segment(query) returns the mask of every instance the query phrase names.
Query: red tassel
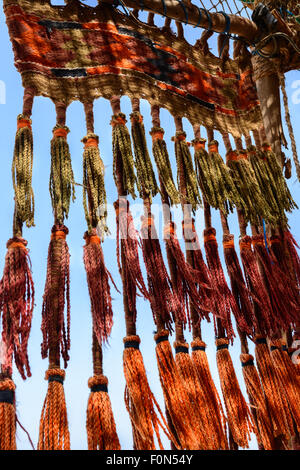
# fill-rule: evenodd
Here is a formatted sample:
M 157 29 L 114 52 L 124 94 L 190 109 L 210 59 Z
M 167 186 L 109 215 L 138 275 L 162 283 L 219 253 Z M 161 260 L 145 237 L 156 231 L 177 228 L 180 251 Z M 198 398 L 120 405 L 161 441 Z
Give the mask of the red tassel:
M 91 305 L 93 324 L 93 330 L 100 345 L 107 340 L 110 335 L 113 324 L 113 314 L 109 280 L 111 280 L 116 289 L 117 289 L 113 280 L 109 272 L 106 268 L 100 239 L 97 235 L 96 229 L 92 229 L 91 234 L 85 233 L 84 238 L 86 240 L 86 244 L 84 247 L 84 263 L 86 271 L 89 291 L 91 301 Z
M 255 320 L 252 301 L 251 303 L 250 293 L 246 285 L 235 248 L 234 245 L 234 234 L 223 235 L 223 243 L 224 255 L 228 273 L 230 280 L 232 292 L 238 306 L 239 315 L 235 318 L 240 329 L 242 331 L 249 335 L 251 335 L 253 331 L 253 325 Z
M 70 281 L 69 264 L 70 258 L 68 246 L 66 242 L 66 235 L 69 233 L 67 227 L 58 224 L 53 226 L 51 240 L 49 245 L 48 254 L 47 274 L 43 298 L 42 315 L 42 323 L 41 327 L 43 335 L 43 340 L 41 350 L 42 354 L 42 358 L 46 358 L 51 347 L 57 345 L 56 357 L 55 359 L 59 365 L 59 355 L 61 354 L 64 360 L 65 368 L 69 359 L 70 339 Z M 66 317 L 67 327 L 65 325 L 64 313 L 66 304 L 67 313 Z M 53 321 L 53 315 L 55 315 L 55 321 Z
M 172 284 L 165 266 L 158 238 L 155 229 L 154 222 L 152 216 L 143 217 L 142 222 L 141 235 L 141 239 L 144 262 L 146 267 L 149 291 L 149 298 L 154 316 L 161 319 L 168 329 L 172 329 L 171 325 L 172 321 L 176 319 L 180 322 L 184 322 L 184 313 L 177 294 L 172 288 Z
M 14 356 L 15 363 L 23 379 L 27 376 L 31 376 L 27 350 L 34 304 L 34 287 L 31 270 L 31 264 L 27 248 L 27 241 L 20 237 L 14 237 L 7 242 L 7 251 L 3 275 L 0 285 L 0 316 L 2 313 L 2 338 L 5 350 L 1 368 L 11 376 L 12 372 L 12 361 Z
M 137 313 L 136 310 L 136 303 L 137 287 L 146 299 L 149 299 L 149 294 L 144 282 L 140 266 L 138 250 L 138 233 L 134 227 L 133 218 L 129 208 L 129 204 L 127 200 L 121 197 L 114 205 L 116 212 L 117 238 L 117 259 L 119 270 L 122 275 L 124 288 L 126 289 L 126 295 L 129 309 L 133 314 L 133 321 L 135 322 Z
M 267 287 L 272 307 L 273 314 L 280 327 L 287 329 L 299 318 L 299 305 L 296 304 L 293 299 L 293 293 L 290 287 L 289 279 L 279 267 L 277 261 L 267 252 L 262 235 L 257 235 L 252 237 L 252 241 L 255 253 L 262 266 L 264 273 L 264 281 Z
M 218 245 L 216 239 L 216 230 L 213 228 L 204 229 L 204 242 L 206 257 L 212 280 L 212 284 L 215 289 L 215 293 L 213 309 L 213 313 L 219 318 L 223 328 L 226 330 L 226 334 L 229 340 L 233 341 L 233 337 L 235 336 L 231 321 L 230 315 L 232 311 L 236 319 L 239 315 L 239 311 L 235 300 L 227 284 L 224 273 L 219 256 L 218 249 Z
M 300 248 L 290 231 L 286 231 L 284 234 L 284 243 L 289 255 L 295 278 L 297 283 L 298 289 L 300 288 L 300 258 L 298 254 L 297 249 L 300 249 Z
M 189 264 L 186 261 L 175 232 L 175 224 L 172 222 L 165 227 L 165 240 L 175 262 L 176 267 L 177 279 L 176 291 L 181 302 L 181 305 L 185 307 L 186 316 L 190 325 L 190 310 L 191 304 L 201 319 L 204 318 L 208 319 L 208 314 L 211 310 L 207 293 L 207 291 L 211 289 L 210 285 L 204 282 L 200 272 L 195 269 Z

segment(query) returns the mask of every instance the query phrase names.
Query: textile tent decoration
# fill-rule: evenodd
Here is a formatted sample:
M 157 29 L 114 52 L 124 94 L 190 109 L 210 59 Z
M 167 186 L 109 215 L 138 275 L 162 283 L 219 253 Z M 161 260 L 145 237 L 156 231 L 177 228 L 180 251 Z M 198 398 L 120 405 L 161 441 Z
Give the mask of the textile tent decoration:
M 300 429 L 299 407 L 300 389 L 297 370 L 289 354 L 290 339 L 299 332 L 300 310 L 299 290 L 300 264 L 296 243 L 289 231 L 287 214 L 297 208 L 286 182 L 272 142 L 268 142 L 249 51 L 245 42 L 236 36 L 233 60 L 229 55 L 229 31 L 223 31 L 218 39 L 219 58 L 209 52 L 208 41 L 213 32 L 206 30 L 193 47 L 185 40 L 182 24 L 177 21 L 177 34 L 171 31 L 169 17 L 162 29 L 154 25 L 151 12 L 146 23 L 138 20 L 138 11 L 127 15 L 114 6 L 100 2 L 96 8 L 87 7 L 77 0 L 67 1 L 64 7 L 53 6 L 49 0 L 4 0 L 4 9 L 17 69 L 21 75 L 24 89 L 23 112 L 18 118 L 13 165 L 15 200 L 13 236 L 8 242 L 3 276 L 0 285 L 0 307 L 5 354 L 0 377 L 0 449 L 16 449 L 15 384 L 12 380 L 13 360 L 23 379 L 31 375 L 27 350 L 34 303 L 34 289 L 27 243 L 22 236 L 22 225 L 34 226 L 34 193 L 32 188 L 33 142 L 31 115 L 34 98 L 42 95 L 52 100 L 56 110 L 56 121 L 51 142 L 51 169 L 49 186 L 54 219 L 48 253 L 48 261 L 42 312 L 42 357 L 50 360 L 46 375 L 48 389 L 41 415 L 38 450 L 69 450 L 70 442 L 66 402 L 63 386 L 70 351 L 70 271 L 66 221 L 75 194 L 72 161 L 68 144 L 67 107 L 74 101 L 83 102 L 86 121 L 83 157 L 83 203 L 87 227 L 83 257 L 90 297 L 93 329 L 93 374 L 88 383 L 90 390 L 87 408 L 87 437 L 89 450 L 120 450 L 120 444 L 108 392 L 108 380 L 104 373 L 102 346 L 108 341 L 113 325 L 112 288 L 117 288 L 105 264 L 103 242 L 108 231 L 104 170 L 98 136 L 95 132 L 93 103 L 99 96 L 110 100 L 111 108 L 113 174 L 119 197 L 115 204 L 117 227 L 117 262 L 122 281 L 126 330 L 123 359 L 126 407 L 131 421 L 134 450 L 163 449 L 161 433 L 170 440 L 172 448 L 195 450 L 249 448 L 250 433 L 255 433 L 260 448 L 268 450 L 288 448 L 292 439 L 296 444 Z M 136 295 L 142 295 L 150 304 L 155 325 L 156 357 L 166 412 L 162 411 L 151 389 L 140 349 L 140 338 L 137 333 Z M 200 324 L 213 319 L 216 341 L 216 356 L 224 407 L 211 376 Z M 172 169 L 159 113 L 163 107 L 174 117 L 174 152 L 177 170 L 177 185 Z M 229 350 L 236 336 L 233 319 L 241 342 L 241 360 L 250 407 L 241 391 Z M 152 199 L 159 193 L 164 207 L 164 236 L 168 267 L 164 261 L 163 248 L 157 236 L 155 219 L 151 211 Z M 140 107 L 140 99 L 145 99 L 151 104 L 153 153 L 158 175 L 154 170 Z M 219 211 L 223 230 L 223 248 L 230 287 L 221 262 L 211 208 Z M 140 234 L 134 227 L 128 197 L 137 198 L 137 193 L 143 201 L 144 213 Z M 176 204 L 181 204 L 185 253 L 181 247 L 169 210 Z M 201 203 L 204 207 L 205 226 L 204 237 L 205 260 L 202 253 L 193 217 Z M 228 215 L 236 210 L 240 229 L 240 262 L 229 226 Z M 123 94 L 131 98 L 130 128 L 119 101 Z M 187 118 L 195 130 L 192 145 L 186 140 L 183 118 Z M 214 131 L 221 133 L 227 153 L 221 156 Z M 191 355 L 185 337 L 186 328 L 192 329 Z M 249 339 L 255 343 L 256 368 L 248 346 Z M 143 278 L 140 261 L 141 250 L 148 281 Z M 175 329 L 174 357 L 169 337 Z M 223 2 L 211 3 L 206 15 Z M 200 135 L 204 126 L 207 139 Z M 241 3 L 238 14 L 245 10 Z

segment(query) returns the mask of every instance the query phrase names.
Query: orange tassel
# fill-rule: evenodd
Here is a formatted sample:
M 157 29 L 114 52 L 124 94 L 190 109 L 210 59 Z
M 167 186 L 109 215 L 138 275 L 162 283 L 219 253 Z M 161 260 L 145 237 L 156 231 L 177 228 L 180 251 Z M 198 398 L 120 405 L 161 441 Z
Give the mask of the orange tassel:
M 95 375 L 88 380 L 88 385 L 91 390 L 88 401 L 86 424 L 88 443 L 88 450 L 120 450 L 120 446 L 110 400 L 107 389 L 108 379 L 103 375 Z
M 62 369 L 47 369 L 45 379 L 49 382 L 47 394 L 44 403 L 41 416 L 39 433 L 38 450 L 70 450 L 70 439 L 68 425 L 67 412 L 63 384 L 65 373 Z
M 243 396 L 236 376 L 231 358 L 228 349 L 229 342 L 227 338 L 216 339 L 217 353 L 217 363 L 221 385 L 223 395 L 227 412 L 229 426 L 234 442 L 240 447 L 245 448 L 249 447 L 250 434 L 254 429 L 253 420 L 249 409 Z
M 255 408 L 255 414 L 258 428 L 257 439 L 259 443 L 263 446 L 264 450 L 271 450 L 275 449 L 274 444 L 274 440 L 272 430 L 272 425 L 270 419 L 264 394 L 258 373 L 255 367 L 252 354 L 241 354 L 240 357 L 242 365 L 243 375 L 247 391 L 248 394 Z
M 5 378 L 0 381 L 0 450 L 16 450 L 16 420 L 15 397 L 15 385 L 13 381 L 9 378 Z

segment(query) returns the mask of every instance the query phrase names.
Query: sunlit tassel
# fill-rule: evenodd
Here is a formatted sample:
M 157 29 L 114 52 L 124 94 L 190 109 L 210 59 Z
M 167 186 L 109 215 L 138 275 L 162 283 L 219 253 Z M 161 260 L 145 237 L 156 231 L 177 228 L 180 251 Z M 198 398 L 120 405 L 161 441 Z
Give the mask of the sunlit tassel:
M 51 141 L 51 167 L 49 187 L 53 210 L 57 221 L 62 225 L 64 218 L 68 218 L 71 198 L 74 203 L 75 195 L 74 177 L 72 168 L 71 159 L 67 137 L 69 130 L 67 126 L 56 124 L 53 130 L 53 137 Z
M 111 123 L 113 131 L 112 130 L 112 135 L 114 170 L 114 176 L 116 184 L 118 183 L 117 167 L 117 162 L 120 160 L 122 164 L 123 186 L 125 191 L 135 199 L 136 197 L 135 191 L 136 177 L 134 171 L 134 161 L 132 153 L 131 141 L 129 132 L 126 126 L 126 118 L 123 113 L 119 113 L 112 116 Z
M 176 270 L 176 282 L 177 280 L 176 290 L 181 301 L 181 305 L 185 307 L 188 322 L 190 323 L 190 308 L 193 307 L 200 319 L 204 317 L 208 319 L 208 315 L 211 310 L 208 298 L 207 293 L 211 288 L 210 283 L 206 284 L 203 280 L 201 272 L 194 269 L 191 265 L 187 263 L 184 255 L 182 251 L 175 231 L 176 230 L 175 223 L 171 222 L 164 227 L 164 238 L 172 256 Z
M 83 164 L 83 203 L 89 231 L 91 230 L 92 226 L 97 226 L 102 239 L 103 239 L 108 230 L 106 223 L 107 211 L 107 207 L 106 194 L 104 182 L 104 165 L 99 153 L 99 137 L 93 133 L 88 133 L 82 141 L 84 143 Z M 89 203 L 86 202 L 88 198 Z
M 284 244 L 288 253 L 289 259 L 289 263 L 291 264 L 294 277 L 297 283 L 298 288 L 300 289 L 300 258 L 297 249 L 299 249 L 299 247 L 296 241 L 290 231 L 285 231 L 284 234 Z
M 202 449 L 213 449 L 217 450 L 216 444 L 212 435 L 210 421 L 207 416 L 206 409 L 208 405 L 206 401 L 205 393 L 199 382 L 196 370 L 189 354 L 189 349 L 188 344 L 178 341 L 174 341 L 175 355 L 175 362 L 182 380 L 186 389 L 189 400 L 193 405 L 194 421 L 193 425 L 197 430 L 200 441 L 200 445 Z
M 284 392 L 294 421 L 299 434 L 300 428 L 300 411 L 299 407 L 300 399 L 300 383 L 295 366 L 289 357 L 287 353 L 282 350 L 282 344 L 280 340 L 272 340 L 270 348 L 271 353 L 271 357 L 281 384 L 282 389 Z
M 207 419 L 209 423 L 209 433 L 213 440 L 215 449 L 226 450 L 228 449 L 228 444 L 226 434 L 226 420 L 220 398 L 212 378 L 206 353 L 206 344 L 199 339 L 195 339 L 191 344 L 192 350 L 192 359 L 199 382 L 201 388 L 205 395 L 206 406 L 204 409 L 207 415 Z
M 226 334 L 229 340 L 233 341 L 233 337 L 235 336 L 231 321 L 231 310 L 235 318 L 239 317 L 238 307 L 234 298 L 227 284 L 221 262 L 219 257 L 217 240 L 216 239 L 216 231 L 214 228 L 204 229 L 204 244 L 207 263 L 209 268 L 213 287 L 215 290 L 213 312 L 217 317 L 219 317 L 223 327 L 226 331 Z
M 248 394 L 251 398 L 257 423 L 258 429 L 257 437 L 258 443 L 262 445 L 264 450 L 274 450 L 274 440 L 272 427 L 266 401 L 259 376 L 254 364 L 253 356 L 249 354 L 241 354 L 240 358 L 242 366 L 244 380 Z
M 209 143 L 209 152 L 206 151 L 205 146 L 206 139 L 201 138 L 197 138 L 192 141 L 195 151 L 194 158 L 197 178 L 204 197 L 210 206 L 220 210 L 227 214 L 231 211 L 238 200 L 238 196 L 229 170 L 219 153 L 218 146 L 218 142 L 214 140 Z
M 262 150 L 266 163 L 272 183 L 273 188 L 277 195 L 277 197 L 280 202 L 282 206 L 286 211 L 290 212 L 294 209 L 299 208 L 293 199 L 285 179 L 284 176 L 283 171 L 277 157 L 267 142 L 262 145 Z
M 248 156 L 247 151 L 243 150 L 236 151 L 230 150 L 226 156 L 227 164 L 231 171 L 231 174 L 236 188 L 239 195 L 239 203 L 236 205 L 242 209 L 246 220 L 254 224 L 259 224 L 260 218 L 262 217 L 272 223 L 277 222 L 265 202 L 254 172 L 248 160 Z
M 31 124 L 31 119 L 22 114 L 17 117 L 17 129 L 12 166 L 13 183 L 15 195 L 16 212 L 21 223 L 26 222 L 27 227 L 34 226 L 34 196 L 32 186 L 33 153 L 33 140 Z
M 143 198 L 148 197 L 151 203 L 152 198 L 158 193 L 158 188 L 150 157 L 148 151 L 143 120 L 143 118 L 139 111 L 135 111 L 130 115 L 131 121 L 131 132 L 135 157 L 135 164 L 137 171 L 137 184 L 140 196 Z
M 173 357 L 171 346 L 168 339 L 169 334 L 168 330 L 163 330 L 156 334 L 154 338 L 156 342 L 156 355 L 160 379 L 166 406 L 180 444 L 180 449 L 193 450 L 201 449 L 201 444 L 200 437 L 197 431 L 194 427 L 193 405 L 190 401 L 185 387 L 181 378 Z
M 172 284 L 164 262 L 158 237 L 155 229 L 153 216 L 142 217 L 141 240 L 144 261 L 147 273 L 149 295 L 152 311 L 155 317 L 159 317 L 168 329 L 172 330 L 172 320 L 178 319 L 181 323 L 185 321 L 184 315 L 177 294 L 172 288 Z
M 103 375 L 95 375 L 89 379 L 88 384 L 90 392 L 87 409 L 86 423 L 88 443 L 88 450 L 120 450 L 120 444 L 116 430 L 116 426 L 108 393 L 108 379 Z
M 4 450 L 9 451 L 16 450 L 16 419 L 15 396 L 15 389 L 16 387 L 13 381 L 9 378 L 4 378 L 0 380 L 0 450 L 3 451 Z
M 254 429 L 253 418 L 240 389 L 233 365 L 228 349 L 229 342 L 227 338 L 216 339 L 217 353 L 217 363 L 221 386 L 225 404 L 229 426 L 234 442 L 240 447 L 245 448 L 249 448 L 250 434 Z
M 180 203 L 180 198 L 179 193 L 176 187 L 173 179 L 172 170 L 169 157 L 167 148 L 166 143 L 163 137 L 164 135 L 164 130 L 160 127 L 153 127 L 150 133 L 152 137 L 152 151 L 161 181 L 168 195 L 171 205 L 175 204 L 176 205 Z
M 48 380 L 48 391 L 44 403 L 41 415 L 39 433 L 38 450 L 70 450 L 70 438 L 68 425 L 67 412 L 63 384 L 65 376 L 65 372 L 59 368 L 55 369 L 47 369 L 45 379 Z
M 274 366 L 266 340 L 263 336 L 257 335 L 255 339 L 255 353 L 256 361 L 267 403 L 268 410 L 272 424 L 274 437 L 282 436 L 287 442 L 293 434 L 293 423 L 288 404 L 284 393 L 280 383 L 277 370 Z
M 99 343 L 107 341 L 110 335 L 113 324 L 113 318 L 112 301 L 110 291 L 110 286 L 109 281 L 114 283 L 110 274 L 105 265 L 103 253 L 100 238 L 98 237 L 96 229 L 92 229 L 91 233 L 86 232 L 84 236 L 86 243 L 84 247 L 84 254 L 83 258 L 86 272 L 90 298 L 91 302 L 92 317 L 93 321 L 93 330 Z
M 60 352 L 64 360 L 65 368 L 69 359 L 70 339 L 70 274 L 69 270 L 70 258 L 66 237 L 68 230 L 64 225 L 54 225 L 52 229 L 52 233 L 48 251 L 48 259 L 46 280 L 43 298 L 42 315 L 42 323 L 41 327 L 43 336 L 43 340 L 41 348 L 42 358 L 46 358 L 52 346 L 57 345 L 55 358 L 50 358 L 59 363 Z M 66 306 L 66 327 L 64 316 Z M 52 320 L 55 314 L 55 321 Z
M 267 287 L 272 307 L 273 313 L 281 327 L 287 329 L 289 328 L 290 324 L 296 322 L 299 317 L 300 309 L 299 304 L 293 295 L 293 290 L 290 286 L 289 279 L 279 267 L 277 262 L 266 249 L 265 243 L 262 235 L 256 235 L 252 237 L 252 242 L 254 249 L 254 251 L 263 269 L 264 275 L 264 281 Z
M 160 429 L 165 433 L 169 440 L 176 444 L 174 437 L 170 433 L 168 426 L 159 406 L 150 388 L 147 378 L 142 355 L 139 348 L 140 342 L 139 336 L 126 336 L 124 340 L 123 367 L 126 382 L 125 401 L 127 407 L 134 431 L 136 450 L 155 450 L 156 448 L 154 437 L 156 435 L 159 447 L 162 451 L 163 447 L 160 435 Z
M 2 359 L 2 368 L 8 375 L 12 375 L 12 362 L 14 357 L 15 363 L 23 379 L 31 375 L 27 351 L 34 305 L 34 287 L 31 270 L 31 264 L 27 248 L 27 241 L 20 236 L 16 236 L 7 242 L 7 250 L 5 261 L 3 276 L 0 282 L 0 319 L 2 317 L 2 341 L 5 348 L 5 353 Z

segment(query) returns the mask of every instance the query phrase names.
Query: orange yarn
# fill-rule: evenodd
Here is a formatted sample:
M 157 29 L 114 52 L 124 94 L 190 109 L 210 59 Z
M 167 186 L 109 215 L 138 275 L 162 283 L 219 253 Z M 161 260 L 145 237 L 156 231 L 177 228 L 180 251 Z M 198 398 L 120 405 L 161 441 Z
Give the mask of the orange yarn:
M 210 144 L 208 145 L 208 149 L 210 153 L 217 153 L 219 152 L 219 148 L 218 144 L 214 143 L 215 144 Z
M 102 375 L 97 375 L 90 378 L 88 382 L 88 385 L 91 390 L 88 401 L 86 423 L 88 443 L 88 450 L 120 450 L 120 446 L 110 400 L 107 389 L 108 379 Z
M 31 131 L 31 119 L 21 118 L 20 117 L 17 121 L 17 128 L 18 130 L 22 128 L 26 128 L 28 127 Z
M 165 224 L 164 231 L 164 237 L 169 237 L 167 236 L 171 234 L 174 235 L 175 233 L 176 228 L 174 224 L 175 223 L 170 223 L 166 225 Z
M 274 437 L 283 436 L 286 441 L 290 439 L 291 435 L 293 435 L 293 423 L 286 398 L 283 392 L 278 376 L 277 369 L 274 365 L 271 358 L 269 349 L 267 344 L 265 338 L 259 335 L 255 337 L 255 353 L 257 365 L 266 399 L 269 412 L 273 428 L 273 433 Z
M 216 339 L 217 353 L 217 363 L 221 385 L 223 395 L 227 412 L 227 416 L 230 430 L 234 441 L 239 447 L 245 448 L 249 447 L 250 434 L 255 429 L 251 413 L 242 394 L 234 369 L 233 364 L 228 349 L 229 342 L 227 338 Z
M 216 238 L 214 234 L 208 234 L 210 235 L 206 235 L 204 236 L 204 240 L 205 244 L 207 242 L 215 242 L 213 243 L 217 244 L 217 242 Z
M 213 381 L 210 371 L 207 356 L 205 351 L 206 345 L 203 341 L 198 338 L 191 343 L 192 351 L 192 358 L 201 388 L 205 395 L 206 406 L 205 410 L 209 424 L 209 432 L 214 444 L 214 448 L 222 450 L 228 450 L 228 444 L 226 436 L 226 421 L 220 397 Z
M 7 378 L 0 381 L 0 451 L 5 450 L 16 450 L 16 415 L 14 393 L 16 388 L 14 383 L 11 379 Z M 1 392 L 6 394 L 5 398 L 1 396 Z
M 99 236 L 95 235 L 87 235 L 85 238 L 86 242 L 86 246 L 90 245 L 91 244 L 101 244 L 101 241 Z
M 205 149 L 205 141 L 195 141 L 193 144 L 195 151 L 202 150 L 200 149 Z
M 258 442 L 263 446 L 264 450 L 274 450 L 274 439 L 272 431 L 272 426 L 269 415 L 266 401 L 259 376 L 254 364 L 252 355 L 248 354 L 241 354 L 240 358 L 242 365 L 243 375 L 248 395 L 255 409 L 255 413 L 258 429 L 257 428 L 258 433 L 256 434 Z
M 11 249 L 16 248 L 20 248 L 24 249 L 28 254 L 28 250 L 24 244 L 25 243 L 19 242 L 12 242 L 7 245 L 7 248 Z
M 59 231 L 52 232 L 51 236 L 51 240 L 60 240 L 58 239 L 64 240 L 66 239 L 66 235 L 68 235 L 63 231 L 61 231 L 57 230 Z
M 62 127 L 58 127 L 53 130 L 53 136 L 56 137 L 60 137 L 67 138 L 68 130 L 66 128 Z
M 249 236 L 249 241 L 247 242 L 240 240 L 239 242 L 240 250 L 251 250 L 252 248 L 252 243 L 250 238 Z
M 125 396 L 125 404 L 131 420 L 134 433 L 136 450 L 156 450 L 154 436 L 155 432 L 160 449 L 163 450 L 160 434 L 160 427 L 168 438 L 176 445 L 176 440 L 171 434 L 165 419 L 157 402 L 150 388 L 147 378 L 142 355 L 139 349 L 140 340 L 139 336 L 128 336 L 123 339 L 125 347 L 123 355 L 123 366 L 126 383 Z M 158 413 L 156 413 L 155 408 L 157 409 Z
M 63 383 L 65 376 L 65 372 L 58 368 L 56 369 L 48 369 L 46 372 L 45 379 L 49 381 L 47 394 L 44 403 L 41 415 L 39 433 L 38 450 L 70 450 L 70 438 L 68 424 L 67 413 Z
M 234 245 L 234 239 L 224 242 L 223 243 L 223 248 L 226 249 L 232 248 L 236 247 Z
M 86 149 L 92 147 L 98 148 L 98 138 L 90 137 L 84 142 L 84 149 Z
M 120 124 L 123 125 L 125 125 L 127 121 L 126 120 L 126 119 L 121 116 L 113 116 L 113 117 L 110 123 L 112 126 L 113 127 Z

